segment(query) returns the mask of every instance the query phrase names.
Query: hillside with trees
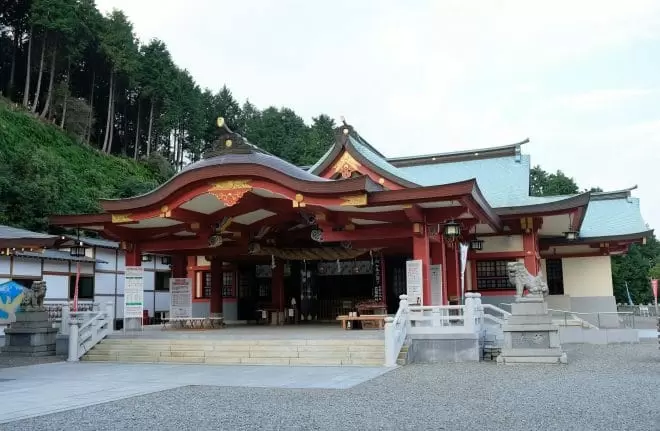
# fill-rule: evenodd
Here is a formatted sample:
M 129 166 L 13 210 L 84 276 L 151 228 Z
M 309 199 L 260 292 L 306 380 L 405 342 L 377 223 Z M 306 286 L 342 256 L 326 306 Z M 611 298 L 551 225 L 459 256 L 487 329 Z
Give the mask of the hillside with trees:
M 100 13 L 93 0 L 4 0 L 0 6 L 0 87 L 4 96 L 39 118 L 51 123 L 75 136 L 77 140 L 104 153 L 120 155 L 137 160 L 148 157 L 154 152 L 160 153 L 176 168 L 199 159 L 214 137 L 216 117 L 223 116 L 231 128 L 265 149 L 299 165 L 313 164 L 323 153 L 331 141 L 334 121 L 326 115 L 318 115 L 309 126 L 292 109 L 271 107 L 261 111 L 248 101 L 239 103 L 225 85 L 217 93 L 200 88 L 188 71 L 177 66 L 164 43 L 158 40 L 141 41 L 135 36 L 132 24 L 122 11 L 114 10 L 105 17 Z

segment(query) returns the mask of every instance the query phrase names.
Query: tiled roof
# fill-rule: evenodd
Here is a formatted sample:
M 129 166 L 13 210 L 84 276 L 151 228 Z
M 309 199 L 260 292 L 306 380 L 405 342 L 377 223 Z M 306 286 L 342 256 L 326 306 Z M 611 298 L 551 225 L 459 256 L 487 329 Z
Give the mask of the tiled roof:
M 75 257 L 71 256 L 69 252 L 64 251 L 52 250 L 44 250 L 41 252 L 16 251 L 12 254 L 17 257 L 40 259 L 50 260 L 69 261 L 89 263 L 109 263 L 102 260 L 90 258 L 91 257 Z
M 484 196 L 493 208 L 502 207 L 529 205 L 535 203 L 529 196 L 529 183 L 530 157 L 522 154 L 517 161 L 515 156 L 468 160 L 454 162 L 401 167 L 397 169 L 422 186 L 438 185 L 463 181 L 475 178 Z
M 580 230 L 580 238 L 627 235 L 645 232 L 650 229 L 643 219 L 640 212 L 639 199 L 632 197 L 613 199 L 602 200 L 602 199 L 591 200 L 588 206 L 584 221 Z
M 80 237 L 79 241 L 83 242 L 84 245 L 95 247 L 105 248 L 118 249 L 119 247 L 119 243 L 114 241 L 98 238 Z M 76 236 L 66 236 L 71 240 L 77 241 L 78 240 Z
M 419 184 L 413 177 L 403 170 L 394 166 L 388 162 L 382 157 L 373 151 L 369 147 L 368 145 L 365 145 L 357 139 L 350 135 L 349 139 L 352 146 L 367 160 L 381 170 L 387 172 L 393 176 L 404 180 L 410 183 Z
M 53 235 L 46 234 L 34 232 L 18 228 L 16 228 L 4 225 L 0 225 L 0 240 L 5 239 L 36 239 L 40 240 L 49 239 L 56 239 L 57 237 Z

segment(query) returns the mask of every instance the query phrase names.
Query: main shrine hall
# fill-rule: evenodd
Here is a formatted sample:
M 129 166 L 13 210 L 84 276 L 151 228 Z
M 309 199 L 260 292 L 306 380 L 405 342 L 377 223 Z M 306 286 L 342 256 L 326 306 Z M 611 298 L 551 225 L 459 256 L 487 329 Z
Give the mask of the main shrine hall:
M 140 266 L 144 255 L 170 256 L 172 276 L 192 278 L 193 313 L 200 317 L 222 312 L 226 320 L 252 321 L 259 310 L 285 311 L 293 302 L 302 320 L 330 321 L 364 303 L 381 304 L 390 314 L 397 311 L 399 294 L 406 293 L 406 261 L 420 260 L 423 269 L 421 303 L 431 305 L 460 303 L 465 291 L 480 292 L 484 301 L 496 304 L 512 300 L 515 291 L 507 279 L 507 262 L 521 261 L 532 276 L 541 272 L 549 285 L 551 306 L 572 311 L 616 311 L 609 256 L 625 253 L 631 244 L 644 242 L 652 233 L 641 217 L 638 200 L 630 195 L 633 189 L 540 198 L 530 195 L 530 157 L 520 150 L 527 141 L 505 146 L 459 152 L 388 159 L 346 122 L 337 128 L 328 152 L 312 167 L 297 167 L 263 150 L 231 130 L 219 118 L 220 134 L 212 149 L 155 190 L 133 198 L 101 201 L 103 213 L 53 216 L 50 224 L 95 233 L 120 243 L 125 252 L 127 266 Z M 469 244 L 466 263 L 462 265 L 459 244 Z

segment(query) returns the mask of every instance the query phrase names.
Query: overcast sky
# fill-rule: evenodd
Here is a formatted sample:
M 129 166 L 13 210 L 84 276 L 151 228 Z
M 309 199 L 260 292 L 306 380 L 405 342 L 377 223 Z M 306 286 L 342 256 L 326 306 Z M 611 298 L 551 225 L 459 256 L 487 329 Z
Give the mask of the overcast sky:
M 660 227 L 660 201 L 656 197 L 656 179 L 660 174 L 660 1 L 648 0 L 493 1 L 285 0 L 270 1 L 252 0 L 96 0 L 102 12 L 117 8 L 126 12 L 142 42 L 156 37 L 166 42 L 178 66 L 189 70 L 200 85 L 216 91 L 226 83 L 240 102 L 248 99 L 262 109 L 271 105 L 290 107 L 307 120 L 323 112 L 338 120 L 342 115 L 373 145 L 390 157 L 504 145 L 531 138 L 522 150 L 546 170 L 563 170 L 585 188 L 597 185 L 608 191 L 639 185 L 634 194 L 642 199 L 642 213 L 652 228 Z

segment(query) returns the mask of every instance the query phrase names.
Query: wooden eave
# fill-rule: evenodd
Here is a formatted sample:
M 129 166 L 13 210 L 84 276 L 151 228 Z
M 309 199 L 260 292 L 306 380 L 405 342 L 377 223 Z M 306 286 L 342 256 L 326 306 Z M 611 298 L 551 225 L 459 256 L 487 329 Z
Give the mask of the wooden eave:
M 479 188 L 475 179 L 465 181 L 442 185 L 396 190 L 391 190 L 376 192 L 369 195 L 369 206 L 379 206 L 400 205 L 453 200 L 461 202 L 472 213 L 487 224 L 496 231 L 502 230 L 502 221 L 485 199 Z
M 248 164 L 222 164 L 221 169 L 212 166 L 183 172 L 164 185 L 147 194 L 131 198 L 116 200 L 101 200 L 101 205 L 106 212 L 118 212 L 133 211 L 166 204 L 168 199 L 178 196 L 212 181 L 217 181 L 227 179 L 254 179 L 276 183 L 295 191 L 306 195 L 327 196 L 337 196 L 372 192 L 384 189 L 378 184 L 366 176 L 334 181 L 310 181 L 293 178 L 277 170 L 262 165 Z
M 595 237 L 584 237 L 586 238 L 579 237 L 574 240 L 569 241 L 562 237 L 545 238 L 543 237 L 539 238 L 539 245 L 541 248 L 545 248 L 553 246 L 566 246 L 577 245 L 594 244 L 608 242 L 627 242 L 632 243 L 641 241 L 645 238 L 649 238 L 653 236 L 654 230 L 649 230 L 647 231 L 631 234 Z

